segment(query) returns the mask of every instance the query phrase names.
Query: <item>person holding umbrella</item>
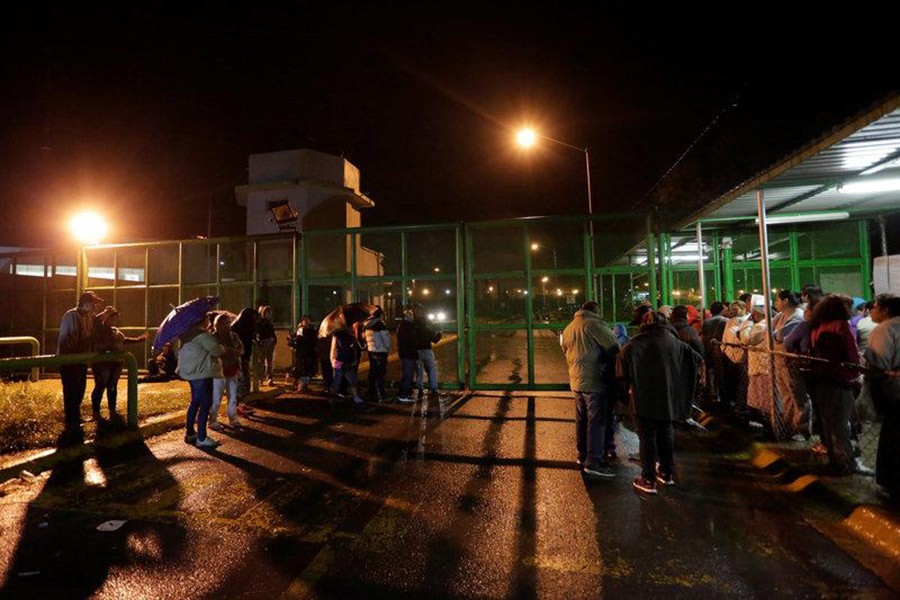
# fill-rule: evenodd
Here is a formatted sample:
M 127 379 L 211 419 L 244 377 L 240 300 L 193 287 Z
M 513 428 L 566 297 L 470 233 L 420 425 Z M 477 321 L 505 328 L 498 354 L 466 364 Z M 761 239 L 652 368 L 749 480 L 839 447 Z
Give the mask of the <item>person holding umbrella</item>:
M 191 400 L 187 413 L 185 442 L 194 444 L 199 448 L 215 448 L 220 443 L 207 435 L 207 422 L 213 398 L 213 379 L 224 377 L 221 357 L 227 352 L 207 330 L 208 319 L 204 316 L 179 337 L 182 345 L 178 355 L 178 366 L 177 371 L 181 378 L 189 382 L 191 391 Z

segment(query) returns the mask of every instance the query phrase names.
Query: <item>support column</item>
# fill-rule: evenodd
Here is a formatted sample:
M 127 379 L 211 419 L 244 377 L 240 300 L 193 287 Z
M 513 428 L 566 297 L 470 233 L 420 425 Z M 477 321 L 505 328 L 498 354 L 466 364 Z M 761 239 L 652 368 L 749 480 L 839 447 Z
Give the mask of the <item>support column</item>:
M 890 255 L 888 251 L 887 235 L 886 230 L 886 221 L 883 215 L 879 215 L 879 224 L 881 243 L 881 255 L 886 258 L 886 281 L 888 289 L 892 289 L 890 277 Z
M 731 236 L 724 236 L 722 242 L 722 267 L 723 279 L 722 288 L 723 302 L 731 302 L 736 300 L 734 287 L 733 264 L 733 242 Z
M 648 267 L 649 289 L 650 301 L 653 308 L 658 310 L 659 304 L 658 300 L 657 273 L 655 243 L 652 225 L 652 212 L 648 212 L 646 223 L 647 234 L 646 241 Z
M 696 239 L 698 254 L 698 280 L 701 293 L 701 300 L 700 317 L 702 322 L 705 309 L 708 306 L 705 283 L 704 258 L 703 249 L 702 226 L 701 222 L 698 220 L 696 224 Z

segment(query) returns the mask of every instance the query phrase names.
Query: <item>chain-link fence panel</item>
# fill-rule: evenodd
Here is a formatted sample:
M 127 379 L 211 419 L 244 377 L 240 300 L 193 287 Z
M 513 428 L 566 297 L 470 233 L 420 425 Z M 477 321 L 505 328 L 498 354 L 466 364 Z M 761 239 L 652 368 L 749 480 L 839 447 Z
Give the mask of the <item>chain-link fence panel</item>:
M 843 363 L 800 354 L 769 350 L 764 346 L 752 346 L 714 342 L 709 345 L 704 367 L 702 401 L 707 408 L 730 416 L 747 427 L 754 436 L 775 444 L 794 462 L 801 463 L 814 473 L 855 477 L 866 486 L 876 487 L 876 466 L 887 456 L 893 456 L 900 452 L 900 439 L 881 439 L 882 424 L 892 416 L 890 405 L 877 408 L 871 392 L 873 378 L 898 377 L 900 373 L 874 371 L 861 364 Z

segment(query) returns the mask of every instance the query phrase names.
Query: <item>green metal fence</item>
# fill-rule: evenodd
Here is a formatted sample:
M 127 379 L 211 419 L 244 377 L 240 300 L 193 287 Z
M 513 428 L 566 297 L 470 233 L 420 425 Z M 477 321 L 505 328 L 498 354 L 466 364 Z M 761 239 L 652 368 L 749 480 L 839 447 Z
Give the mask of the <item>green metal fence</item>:
M 707 302 L 761 290 L 758 233 L 752 224 L 704 222 L 703 243 L 698 246 L 695 232 L 659 232 L 644 214 L 531 218 L 476 223 L 321 230 L 296 234 L 99 246 L 75 252 L 20 253 L 0 257 L 0 334 L 36 336 L 45 348 L 55 348 L 60 316 L 74 305 L 79 289 L 93 289 L 121 311 L 121 327 L 129 335 L 151 333 L 174 305 L 199 295 L 214 294 L 221 298 L 221 307 L 236 312 L 245 306 L 271 305 L 281 341 L 277 360 L 283 368 L 291 363 L 284 339 L 303 313 L 317 320 L 344 302 L 364 301 L 382 305 L 392 328 L 406 303 L 419 303 L 445 337 L 436 349 L 442 386 L 482 389 L 560 389 L 566 387 L 566 370 L 557 335 L 585 299 L 597 299 L 607 323 L 628 322 L 636 304 L 647 301 L 655 305 L 702 302 L 697 263 L 702 254 Z M 870 298 L 871 260 L 866 220 L 770 227 L 772 290 L 817 283 L 827 290 Z M 388 379 L 399 380 L 399 361 L 389 362 Z M 145 366 L 149 344 L 135 351 L 140 367 Z

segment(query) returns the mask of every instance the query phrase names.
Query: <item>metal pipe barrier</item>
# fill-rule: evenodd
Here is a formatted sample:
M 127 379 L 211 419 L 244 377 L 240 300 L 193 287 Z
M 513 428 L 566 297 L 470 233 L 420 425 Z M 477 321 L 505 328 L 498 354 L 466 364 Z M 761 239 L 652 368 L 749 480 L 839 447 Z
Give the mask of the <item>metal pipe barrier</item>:
M 136 358 L 129 352 L 110 352 L 108 353 L 88 353 L 57 355 L 47 355 L 28 357 L 21 357 L 0 359 L 0 370 L 14 370 L 39 367 L 55 367 L 72 364 L 89 364 L 95 362 L 109 362 L 120 361 L 124 362 L 127 369 L 127 424 L 130 429 L 137 429 L 138 423 L 138 370 Z
M 865 381 L 866 377 L 881 377 L 900 378 L 900 371 L 881 371 L 862 364 L 833 361 L 817 357 L 778 350 L 769 351 L 764 345 L 754 346 L 713 341 L 709 347 L 704 373 L 703 404 L 746 418 L 753 429 L 796 453 L 796 457 L 821 467 L 827 453 L 834 453 L 834 449 L 820 436 L 824 426 L 830 430 L 847 426 L 836 421 L 840 413 L 826 390 L 826 398 L 816 397 L 833 374 L 837 376 L 843 370 L 848 374 L 843 386 L 838 379 L 833 379 L 839 387 L 851 390 L 853 399 L 850 409 L 850 442 L 856 474 L 872 475 L 871 468 L 875 466 L 880 436 L 884 416 L 876 407 Z M 900 451 L 900 440 L 889 441 Z M 865 476 L 865 480 L 875 487 L 874 479 Z
M 8 345 L 29 344 L 32 349 L 32 356 L 37 356 L 40 352 L 40 343 L 36 338 L 29 336 L 14 336 L 10 337 L 0 337 L 0 345 Z M 38 381 L 40 376 L 40 370 L 37 366 L 31 369 L 30 380 L 34 382 Z

